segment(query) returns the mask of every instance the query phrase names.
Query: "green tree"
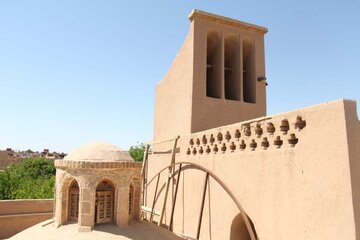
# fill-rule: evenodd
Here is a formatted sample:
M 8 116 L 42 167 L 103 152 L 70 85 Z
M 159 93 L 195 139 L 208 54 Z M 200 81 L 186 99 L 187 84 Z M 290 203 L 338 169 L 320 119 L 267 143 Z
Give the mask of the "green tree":
M 130 156 L 136 161 L 138 162 L 142 162 L 143 160 L 145 149 L 146 148 L 145 144 L 141 143 L 140 144 L 131 146 L 129 152 Z
M 30 158 L 26 159 L 19 163 L 11 165 L 2 172 L 0 172 L 0 199 L 32 199 L 53 198 L 53 191 L 55 180 L 55 170 L 54 163 L 50 161 L 43 158 Z

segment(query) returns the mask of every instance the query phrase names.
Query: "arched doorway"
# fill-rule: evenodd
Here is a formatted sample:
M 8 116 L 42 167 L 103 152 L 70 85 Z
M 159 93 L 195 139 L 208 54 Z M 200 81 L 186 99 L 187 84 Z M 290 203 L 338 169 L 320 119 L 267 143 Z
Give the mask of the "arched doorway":
M 73 180 L 70 185 L 69 187 L 68 200 L 68 221 L 76 222 L 78 221 L 79 209 L 79 188 L 78 184 L 76 180 Z
M 231 225 L 230 240 L 251 240 L 251 238 L 248 230 L 241 214 L 239 213 L 233 220 Z M 255 235 L 256 240 L 257 238 L 256 233 L 254 227 L 254 226 L 250 218 L 248 217 L 249 222 L 253 231 Z
M 112 182 L 108 180 L 102 180 L 98 185 L 96 189 L 96 193 L 95 212 L 95 222 L 96 224 L 112 222 L 114 217 L 114 213 L 113 215 L 114 209 L 114 186 Z

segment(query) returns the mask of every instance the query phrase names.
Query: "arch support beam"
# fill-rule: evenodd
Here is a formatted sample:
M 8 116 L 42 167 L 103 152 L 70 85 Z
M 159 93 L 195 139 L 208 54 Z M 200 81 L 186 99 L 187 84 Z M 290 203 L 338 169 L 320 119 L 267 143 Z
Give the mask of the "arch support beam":
M 198 240 L 200 236 L 202 220 L 203 213 L 205 200 L 207 188 L 209 176 L 209 175 L 208 171 L 206 174 L 204 186 L 203 192 L 201 205 L 200 209 L 200 213 L 198 223 L 197 234 L 196 239 Z

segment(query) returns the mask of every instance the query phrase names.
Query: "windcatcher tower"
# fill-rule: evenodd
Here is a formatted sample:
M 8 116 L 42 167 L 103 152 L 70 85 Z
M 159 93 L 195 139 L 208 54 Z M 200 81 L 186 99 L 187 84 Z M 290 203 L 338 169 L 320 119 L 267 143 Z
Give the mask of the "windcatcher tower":
M 268 32 L 266 28 L 201 11 L 195 10 L 189 15 L 190 24 L 190 30 L 167 75 L 156 87 L 154 140 L 164 140 L 180 134 L 189 134 L 266 115 L 266 85 L 264 51 L 264 34 Z

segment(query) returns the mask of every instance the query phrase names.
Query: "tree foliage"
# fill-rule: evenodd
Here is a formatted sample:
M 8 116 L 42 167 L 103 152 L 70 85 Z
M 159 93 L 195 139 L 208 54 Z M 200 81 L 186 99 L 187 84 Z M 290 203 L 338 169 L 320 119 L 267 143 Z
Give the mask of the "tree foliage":
M 140 144 L 131 146 L 129 152 L 130 155 L 134 160 L 138 162 L 142 162 L 143 160 L 145 149 L 145 144 L 141 143 Z
M 53 191 L 55 180 L 55 170 L 54 163 L 50 161 L 43 158 L 30 158 L 26 159 L 19 163 L 11 165 L 2 172 L 0 172 L 0 200 L 9 199 L 34 199 L 53 198 Z

